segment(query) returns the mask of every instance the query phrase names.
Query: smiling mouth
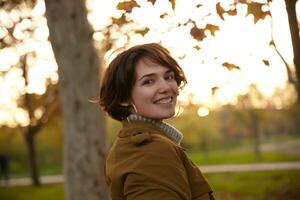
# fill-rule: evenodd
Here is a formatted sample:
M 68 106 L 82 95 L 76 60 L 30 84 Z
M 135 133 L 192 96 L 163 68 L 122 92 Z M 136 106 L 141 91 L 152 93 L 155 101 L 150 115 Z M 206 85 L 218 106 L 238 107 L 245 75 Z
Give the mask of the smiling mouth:
M 173 98 L 174 97 L 165 97 L 167 98 L 163 98 L 158 100 L 153 103 L 157 104 L 168 104 L 172 102 Z

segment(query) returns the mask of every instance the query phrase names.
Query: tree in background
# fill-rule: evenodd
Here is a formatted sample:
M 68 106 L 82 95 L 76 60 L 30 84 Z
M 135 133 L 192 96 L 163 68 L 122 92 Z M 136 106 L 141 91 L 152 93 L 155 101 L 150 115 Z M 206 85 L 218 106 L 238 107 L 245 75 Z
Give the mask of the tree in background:
M 245 123 L 245 126 L 248 126 L 251 131 L 251 134 L 249 134 L 253 139 L 253 144 L 256 160 L 260 160 L 261 158 L 261 152 L 260 147 L 262 134 L 264 127 L 263 122 L 265 117 L 263 112 L 262 111 L 263 106 L 264 108 L 263 102 L 266 102 L 263 100 L 263 96 L 255 86 L 256 85 L 252 85 L 248 93 L 244 95 L 239 96 L 239 101 L 238 106 L 241 110 L 239 118 L 245 120 L 241 120 Z M 242 114 L 242 112 L 246 112 L 246 116 Z
M 89 99 L 93 99 L 98 97 L 100 62 L 94 44 L 92 36 L 93 32 L 88 22 L 87 17 L 86 5 L 84 0 L 62 0 L 60 1 L 46 0 L 46 16 L 50 34 L 49 38 L 53 49 L 58 66 L 59 82 L 59 88 L 61 96 L 64 119 L 64 164 L 65 188 L 67 199 L 74 200 L 88 200 L 108 199 L 108 193 L 105 186 L 104 176 L 103 172 L 104 162 L 107 147 L 106 142 L 105 119 L 103 113 L 99 111 L 98 105 L 90 102 Z
M 288 16 L 289 24 L 291 35 L 292 42 L 293 46 L 294 59 L 295 71 L 296 75 L 296 79 L 294 82 L 295 87 L 298 95 L 298 104 L 300 104 L 300 45 L 299 26 L 299 22 L 297 18 L 296 9 L 296 4 L 298 0 L 285 0 L 286 7 Z
M 0 75 L 3 85 L 7 87 L 5 80 L 10 79 L 15 82 L 16 85 L 11 85 L 10 92 L 18 92 L 16 100 L 18 112 L 22 111 L 25 121 L 19 121 L 14 119 L 13 126 L 16 126 L 23 134 L 28 153 L 28 160 L 30 173 L 32 184 L 36 186 L 40 184 L 39 173 L 39 163 L 37 159 L 36 144 L 36 136 L 46 124 L 50 120 L 59 112 L 59 106 L 57 102 L 58 95 L 55 83 L 51 78 L 45 78 L 45 91 L 41 94 L 30 91 L 30 88 L 33 84 L 30 79 L 30 73 L 33 74 L 34 69 L 32 69 L 35 64 L 33 61 L 39 57 L 37 50 L 33 46 L 29 47 L 27 46 L 29 41 L 33 41 L 38 42 L 39 39 L 34 36 L 35 31 L 40 24 L 39 23 L 41 16 L 38 15 L 34 17 L 30 14 L 35 4 L 33 1 L 27 1 L 26 3 L 22 1 L 0 1 L 1 7 L 5 13 L 4 17 L 0 20 L 1 27 L 4 34 L 0 35 L 0 45 L 2 53 L 5 52 L 13 51 L 17 52 L 17 57 L 14 63 L 9 63 L 4 66 L 5 70 L 2 70 Z M 21 86 L 16 84 L 18 83 L 17 79 L 22 81 Z M 4 101 L 3 102 L 7 101 L 4 96 L 0 98 Z M 5 95 L 11 95 L 12 93 L 5 93 Z M 15 102 L 9 102 L 12 104 Z
M 295 70 L 295 78 L 289 78 L 290 82 L 292 82 L 296 89 L 297 93 L 297 103 L 290 110 L 290 114 L 292 117 L 292 119 L 297 126 L 295 131 L 298 133 L 300 132 L 300 46 L 299 25 L 299 21 L 297 18 L 296 7 L 297 1 L 299 4 L 299 1 L 295 0 L 285 0 L 286 7 L 287 11 L 291 36 L 292 41 L 294 58 L 293 62 Z
M 27 92 L 24 95 L 22 101 L 23 109 L 27 111 L 29 119 L 29 123 L 26 127 L 22 127 L 26 144 L 28 151 L 29 162 L 30 168 L 29 166 L 32 182 L 34 186 L 40 185 L 39 170 L 37 158 L 36 143 L 36 136 L 51 118 L 60 111 L 59 110 L 58 97 L 58 93 L 57 89 L 55 85 L 48 84 L 47 90 L 44 94 L 40 96 L 36 95 L 32 95 Z M 28 85 L 28 76 L 27 71 L 28 65 L 26 61 L 26 56 L 20 58 L 20 62 L 22 69 L 23 73 L 23 77 L 25 81 L 25 87 L 29 86 Z M 40 112 L 40 114 L 35 114 L 36 112 Z

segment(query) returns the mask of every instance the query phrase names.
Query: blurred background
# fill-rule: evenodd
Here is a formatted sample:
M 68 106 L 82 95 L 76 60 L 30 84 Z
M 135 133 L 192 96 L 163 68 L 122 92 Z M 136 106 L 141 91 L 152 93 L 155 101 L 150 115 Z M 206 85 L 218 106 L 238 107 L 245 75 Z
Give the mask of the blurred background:
M 188 81 L 187 85 L 180 94 L 177 109 L 178 116 L 168 121 L 184 134 L 182 145 L 195 163 L 207 169 L 204 173 L 213 188 L 218 199 L 239 199 L 243 200 L 262 199 L 300 199 L 299 191 L 300 167 L 300 72 L 299 33 L 300 3 L 295 0 L 189 0 L 142 0 L 112 1 L 86 0 L 87 18 L 92 27 L 92 36 L 100 58 L 102 69 L 121 51 L 133 45 L 150 42 L 158 42 L 168 49 L 185 71 Z M 49 39 L 49 32 L 45 15 L 46 9 L 44 0 L 0 0 L 0 152 L 1 170 L 0 199 L 64 199 L 64 187 L 61 178 L 51 184 L 41 184 L 40 177 L 60 177 L 63 173 L 63 153 L 64 143 L 62 107 L 59 98 L 58 79 L 58 68 Z M 233 164 L 275 164 L 270 169 L 247 171 L 236 170 L 231 172 L 226 171 L 226 166 Z M 108 119 L 107 124 L 108 145 L 112 143 L 120 127 L 118 122 Z M 277 170 L 275 165 L 281 163 L 298 164 L 298 170 L 293 167 Z M 12 183 L 27 177 L 30 181 L 22 186 Z M 223 170 L 217 172 L 209 169 L 215 166 L 224 166 Z

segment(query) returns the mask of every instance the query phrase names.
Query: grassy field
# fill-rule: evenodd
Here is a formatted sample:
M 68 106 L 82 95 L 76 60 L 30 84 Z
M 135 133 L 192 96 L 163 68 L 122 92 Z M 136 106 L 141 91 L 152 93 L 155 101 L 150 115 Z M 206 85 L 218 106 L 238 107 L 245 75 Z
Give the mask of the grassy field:
M 6 188 L 4 187 L 0 187 L 0 199 L 3 200 L 63 200 L 64 198 L 63 184 L 56 184 L 54 185 L 44 185 L 39 187 L 25 186 L 19 186 Z
M 223 199 L 221 200 L 232 199 L 262 200 L 296 200 L 300 199 L 300 193 L 299 195 L 300 185 L 299 181 L 300 179 L 300 171 L 261 171 L 259 172 L 253 172 L 231 173 L 209 174 L 206 175 L 207 179 L 212 185 L 216 194 L 217 199 Z
M 295 200 L 300 199 L 300 195 L 298 191 L 300 191 L 300 171 L 264 171 L 260 172 L 253 172 L 231 173 L 227 173 L 205 174 L 214 191 L 216 199 L 223 200 Z M 3 200 L 63 200 L 64 198 L 63 184 L 55 184 L 53 185 L 46 185 L 36 188 L 29 186 L 23 186 L 4 188 L 0 188 L 0 199 Z
M 262 152 L 260 160 L 257 160 L 254 153 L 251 151 L 240 151 L 235 149 L 231 150 L 226 149 L 224 150 L 220 150 L 210 151 L 207 155 L 200 151 L 187 151 L 188 154 L 195 163 L 201 166 L 202 165 L 226 164 L 239 163 L 246 163 L 269 162 L 274 162 L 295 161 L 300 161 L 300 155 L 295 155 L 289 154 L 282 152 Z M 44 165 L 40 167 L 40 171 L 41 175 L 55 175 L 62 174 L 62 166 L 57 164 L 55 165 Z M 17 163 L 12 163 L 11 177 L 24 177 L 28 176 L 28 169 L 24 168 L 16 169 L 18 166 L 13 165 Z
M 242 151 L 229 150 L 227 151 L 213 151 L 208 153 L 208 155 L 204 154 L 201 152 L 196 151 L 192 152 L 188 152 L 189 155 L 194 162 L 199 165 L 221 164 L 243 163 L 247 163 L 268 162 L 274 162 L 295 161 L 299 161 L 300 159 L 300 155 L 291 155 L 286 153 L 272 152 L 263 152 L 261 153 L 261 157 L 258 161 L 253 152 L 247 151 L 246 152 Z
M 193 161 L 199 165 L 220 164 L 245 163 L 270 162 L 300 161 L 300 138 L 277 138 L 273 137 L 271 141 L 267 141 L 261 144 L 261 148 L 268 146 L 273 146 L 273 149 L 268 151 L 264 150 L 260 151 L 260 158 L 256 157 L 252 146 L 246 141 L 235 146 L 230 146 L 226 148 L 218 149 L 213 150 L 205 152 L 197 150 L 187 150 L 187 152 Z M 277 139 L 281 139 L 278 142 Z
M 250 172 L 228 173 L 211 173 L 205 174 L 214 191 L 216 199 L 223 200 L 300 200 L 300 195 L 298 194 L 300 190 L 300 171 L 291 170 L 293 171 L 268 171 Z M 282 151 L 261 151 L 261 157 L 258 161 L 253 152 L 251 144 L 247 141 L 244 142 L 237 145 L 232 145 L 225 148 L 215 149 L 205 153 L 203 151 L 187 149 L 187 152 L 193 161 L 199 165 L 221 164 L 242 163 L 273 162 L 292 161 L 300 161 L 300 154 L 292 154 Z M 29 186 L 4 187 L 0 187 L 0 200 L 64 200 L 64 195 L 63 184 L 55 184 L 51 185 L 46 185 L 36 188 Z M 50 175 L 61 174 L 61 165 L 54 164 L 52 165 L 41 165 L 41 175 Z M 300 145 L 299 137 L 295 138 L 281 138 L 277 139 L 272 138 L 272 141 L 266 141 L 266 143 L 280 143 L 298 140 Z M 16 173 L 10 174 L 14 177 L 22 176 L 28 176 L 26 169 L 20 169 Z M 299 150 L 298 146 L 295 147 Z
M 261 152 L 261 157 L 258 161 L 253 151 L 249 150 L 239 150 L 239 147 L 234 149 L 227 149 L 210 151 L 206 154 L 201 151 L 187 151 L 188 154 L 195 163 L 199 165 L 229 164 L 236 163 L 247 163 L 268 162 L 275 162 L 296 161 L 300 161 L 300 154 L 290 154 L 283 152 Z M 40 166 L 40 171 L 41 175 L 56 175 L 62 173 L 62 166 L 58 164 L 54 164 L 52 165 L 44 165 Z M 11 177 L 24 177 L 28 176 L 28 169 L 24 168 L 20 168 L 19 166 L 15 166 L 16 163 L 12 162 L 11 171 Z M 18 168 L 18 170 L 15 169 Z

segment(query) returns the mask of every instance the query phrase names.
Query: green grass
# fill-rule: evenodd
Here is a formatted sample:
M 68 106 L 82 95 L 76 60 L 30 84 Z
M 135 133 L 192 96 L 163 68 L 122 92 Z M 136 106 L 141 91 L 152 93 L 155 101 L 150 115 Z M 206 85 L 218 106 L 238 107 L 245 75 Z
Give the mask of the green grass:
M 216 195 L 217 199 L 223 199 L 221 200 L 232 199 L 275 200 L 293 200 L 300 199 L 300 182 L 299 184 L 300 176 L 300 171 L 294 171 L 265 171 L 253 172 L 231 173 L 205 174 L 214 191 Z
M 207 154 L 203 154 L 203 153 L 198 151 L 188 152 L 188 153 L 190 157 L 195 163 L 199 165 L 218 164 L 244 163 L 270 162 L 274 162 L 295 161 L 299 161 L 300 159 L 300 155 L 292 155 L 284 153 L 272 152 L 262 152 L 261 155 L 261 159 L 257 160 L 255 155 L 253 152 L 245 151 L 225 150 L 223 151 L 212 151 Z
M 3 200 L 63 200 L 64 198 L 63 184 L 55 184 L 53 185 L 45 185 L 38 187 L 26 186 L 4 187 L 0 187 L 0 199 Z
M 300 171 L 292 170 L 294 171 L 267 171 L 253 172 L 231 173 L 223 173 L 205 174 L 208 181 L 213 188 L 216 199 L 223 200 L 293 200 L 300 199 L 300 195 L 298 191 L 300 191 Z M 4 187 L 0 187 L 0 199 L 3 200 L 64 200 L 63 184 L 55 184 L 53 185 L 46 185 L 35 188 L 30 186 Z
M 12 161 L 8 164 L 10 164 L 10 176 L 16 178 L 24 177 L 28 177 L 29 175 L 29 171 L 28 166 L 21 166 L 20 163 L 19 163 L 15 161 Z M 46 176 L 53 175 L 57 175 L 62 174 L 63 171 L 61 163 L 53 163 L 55 164 L 44 165 L 40 165 L 39 168 L 39 172 L 41 176 L 48 175 Z

